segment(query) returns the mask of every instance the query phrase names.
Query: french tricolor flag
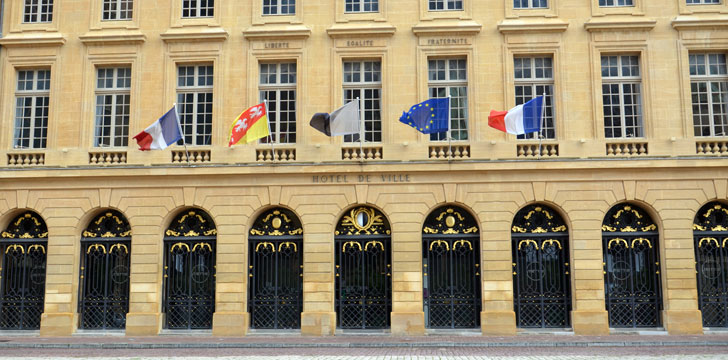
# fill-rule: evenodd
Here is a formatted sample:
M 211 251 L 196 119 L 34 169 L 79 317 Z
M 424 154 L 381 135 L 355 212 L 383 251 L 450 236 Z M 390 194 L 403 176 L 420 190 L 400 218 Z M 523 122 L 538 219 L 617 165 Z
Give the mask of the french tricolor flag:
M 488 120 L 488 125 L 491 127 L 507 133 L 519 135 L 540 131 L 543 114 L 543 96 L 539 96 L 521 105 L 519 105 L 507 111 L 497 111 L 491 110 Z
M 148 150 L 163 149 L 181 139 L 182 137 L 176 107 L 175 105 L 170 110 L 142 132 L 141 132 L 132 138 L 136 140 L 142 151 Z

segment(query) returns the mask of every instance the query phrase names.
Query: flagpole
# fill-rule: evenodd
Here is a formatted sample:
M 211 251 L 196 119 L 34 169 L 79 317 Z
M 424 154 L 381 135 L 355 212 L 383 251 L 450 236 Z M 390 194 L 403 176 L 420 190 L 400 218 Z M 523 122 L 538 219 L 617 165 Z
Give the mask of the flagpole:
M 451 159 L 453 154 L 452 150 L 451 139 L 451 96 L 452 95 L 448 94 L 448 114 L 447 118 L 448 128 L 447 134 L 448 140 L 448 149 L 449 147 L 448 159 Z
M 540 126 L 538 134 L 539 139 L 538 158 L 539 160 L 541 157 L 542 145 L 542 141 L 543 135 L 542 137 L 541 131 L 543 130 L 544 124 L 544 112 L 546 100 L 546 93 L 544 92 L 542 96 L 542 105 L 540 113 Z
M 264 99 L 264 105 L 267 122 L 268 129 L 269 131 L 270 143 L 272 151 L 273 162 L 277 161 L 276 160 L 276 155 L 274 147 L 274 135 L 271 130 L 269 113 L 268 112 L 267 99 Z
M 175 114 L 178 127 L 178 129 L 182 138 L 183 143 L 185 150 L 187 163 L 189 167 L 190 165 L 189 157 L 189 153 L 186 144 L 185 136 L 182 130 L 178 112 L 176 106 L 176 102 L 172 104 L 175 110 Z
M 360 138 L 360 161 L 362 161 L 363 163 L 364 157 L 363 148 L 364 132 L 365 124 L 364 126 L 363 118 L 361 115 L 361 111 L 362 111 L 360 99 L 358 96 L 356 99 L 358 106 L 358 113 L 360 125 L 360 134 L 359 132 Z

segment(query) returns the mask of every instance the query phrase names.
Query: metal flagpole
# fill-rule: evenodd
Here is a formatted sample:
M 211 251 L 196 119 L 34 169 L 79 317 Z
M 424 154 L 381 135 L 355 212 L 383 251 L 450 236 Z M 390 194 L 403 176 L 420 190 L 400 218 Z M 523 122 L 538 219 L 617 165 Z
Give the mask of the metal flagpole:
M 358 106 L 358 113 L 360 125 L 360 161 L 364 162 L 363 161 L 364 159 L 363 146 L 364 134 L 364 130 L 365 126 L 364 125 L 363 118 L 361 115 L 361 104 L 360 99 L 358 96 L 356 99 Z
M 451 139 L 451 96 L 452 95 L 448 94 L 448 110 L 447 114 L 448 114 L 447 118 L 448 128 L 447 134 L 448 140 L 448 146 L 449 150 L 448 155 L 448 159 L 451 159 L 453 154 L 452 150 Z
M 272 131 L 271 130 L 269 113 L 268 112 L 267 99 L 264 99 L 264 107 L 267 120 L 267 124 L 269 132 L 270 142 L 271 147 L 272 151 L 273 160 L 275 163 L 276 159 L 276 155 L 274 147 L 274 135 Z
M 185 150 L 186 154 L 186 158 L 188 166 L 191 166 L 189 158 L 189 153 L 186 145 L 186 141 L 184 132 L 182 130 L 178 112 L 177 110 L 176 103 L 172 103 L 175 110 L 175 114 L 178 127 L 178 129 L 180 132 Z
M 538 133 L 539 141 L 538 158 L 540 159 L 541 157 L 542 145 L 542 139 L 543 137 L 541 133 L 543 131 L 544 125 L 544 112 L 546 100 L 546 94 L 545 91 L 542 95 L 542 105 L 540 113 L 540 128 Z

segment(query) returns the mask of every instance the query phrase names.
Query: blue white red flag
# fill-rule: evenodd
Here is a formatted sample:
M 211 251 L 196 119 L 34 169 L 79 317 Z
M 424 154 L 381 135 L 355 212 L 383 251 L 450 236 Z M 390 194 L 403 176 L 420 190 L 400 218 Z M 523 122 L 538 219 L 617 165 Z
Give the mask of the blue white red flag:
M 519 135 L 540 131 L 543 113 L 543 96 L 539 96 L 521 105 L 519 105 L 507 111 L 497 111 L 491 110 L 488 120 L 488 125 L 491 127 L 507 133 Z
M 179 119 L 176 111 L 176 107 L 174 105 L 169 111 L 148 127 L 143 131 L 133 137 L 137 142 L 142 151 L 148 150 L 163 149 L 183 138 L 180 130 Z

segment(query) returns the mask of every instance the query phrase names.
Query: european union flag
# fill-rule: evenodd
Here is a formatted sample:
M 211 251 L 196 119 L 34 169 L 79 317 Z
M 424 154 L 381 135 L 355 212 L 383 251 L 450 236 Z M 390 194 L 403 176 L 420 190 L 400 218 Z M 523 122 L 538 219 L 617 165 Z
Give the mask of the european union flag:
M 408 112 L 404 112 L 399 121 L 411 126 L 417 130 L 425 134 L 439 133 L 448 131 L 449 111 L 450 109 L 449 98 L 433 98 L 412 106 Z

